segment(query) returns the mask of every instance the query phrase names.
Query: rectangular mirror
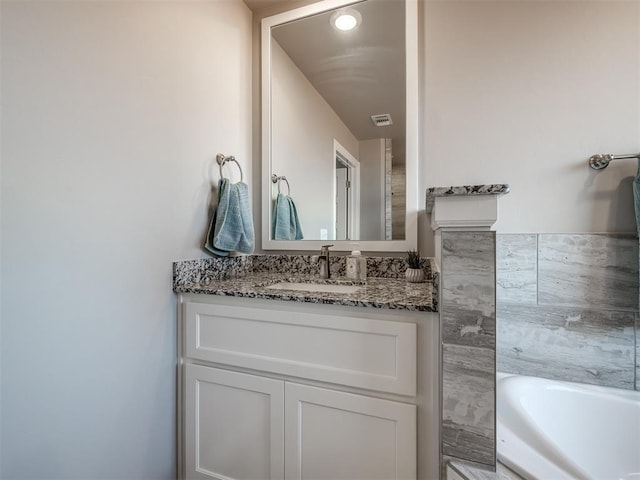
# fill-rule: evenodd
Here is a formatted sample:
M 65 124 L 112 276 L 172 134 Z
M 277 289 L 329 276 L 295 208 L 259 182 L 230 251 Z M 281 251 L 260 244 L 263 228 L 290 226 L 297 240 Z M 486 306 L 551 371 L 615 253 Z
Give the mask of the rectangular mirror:
M 403 251 L 417 248 L 418 183 L 417 0 L 368 0 L 360 1 L 328 0 L 262 19 L 262 190 L 263 249 L 315 250 L 328 243 L 334 244 L 336 250 Z M 351 30 L 340 30 L 343 21 L 355 23 Z

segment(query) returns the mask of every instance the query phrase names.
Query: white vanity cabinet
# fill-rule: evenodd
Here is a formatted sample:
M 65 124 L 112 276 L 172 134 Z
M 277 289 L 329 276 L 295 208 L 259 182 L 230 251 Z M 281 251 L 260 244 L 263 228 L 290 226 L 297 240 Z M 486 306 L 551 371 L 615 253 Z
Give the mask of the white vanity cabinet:
M 433 478 L 437 473 L 437 385 L 429 384 L 437 381 L 437 314 L 204 295 L 182 294 L 179 334 L 179 477 L 215 479 L 386 479 Z M 425 338 L 434 335 L 435 355 L 424 355 Z
M 187 364 L 184 369 L 185 378 L 184 393 L 184 430 L 186 478 L 253 479 L 284 478 L 284 383 L 278 380 L 197 365 Z
M 314 479 L 416 479 L 416 406 L 409 404 L 286 382 L 285 390 L 285 478 L 293 480 Z

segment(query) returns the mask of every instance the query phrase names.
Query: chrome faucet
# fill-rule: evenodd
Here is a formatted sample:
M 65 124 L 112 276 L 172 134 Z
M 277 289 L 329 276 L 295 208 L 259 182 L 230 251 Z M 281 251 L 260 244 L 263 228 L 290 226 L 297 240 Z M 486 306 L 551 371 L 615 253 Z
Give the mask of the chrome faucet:
M 320 248 L 322 249 L 318 258 L 319 266 L 319 274 L 320 278 L 325 279 L 330 278 L 330 273 L 329 248 L 334 245 L 325 245 Z

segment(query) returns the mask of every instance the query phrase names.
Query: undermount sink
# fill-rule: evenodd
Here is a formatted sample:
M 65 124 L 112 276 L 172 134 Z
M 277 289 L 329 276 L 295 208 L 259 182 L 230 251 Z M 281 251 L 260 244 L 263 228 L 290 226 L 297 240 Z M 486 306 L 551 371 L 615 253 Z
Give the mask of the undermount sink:
M 265 289 L 302 291 L 320 293 L 331 293 L 350 294 L 358 292 L 362 286 L 358 285 L 331 284 L 327 283 L 297 282 L 282 281 L 271 285 L 265 286 Z

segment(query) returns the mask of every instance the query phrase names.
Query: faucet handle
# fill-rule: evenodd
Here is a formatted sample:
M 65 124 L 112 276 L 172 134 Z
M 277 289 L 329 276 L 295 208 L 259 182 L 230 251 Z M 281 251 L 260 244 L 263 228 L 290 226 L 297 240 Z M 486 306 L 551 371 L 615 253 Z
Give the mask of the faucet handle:
M 329 249 L 329 248 L 335 246 L 332 244 L 330 245 L 323 245 L 321 248 L 321 253 L 328 253 Z
M 319 256 L 320 270 L 319 274 L 320 278 L 326 279 L 330 278 L 331 273 L 330 272 L 329 248 L 334 245 L 323 245 Z

